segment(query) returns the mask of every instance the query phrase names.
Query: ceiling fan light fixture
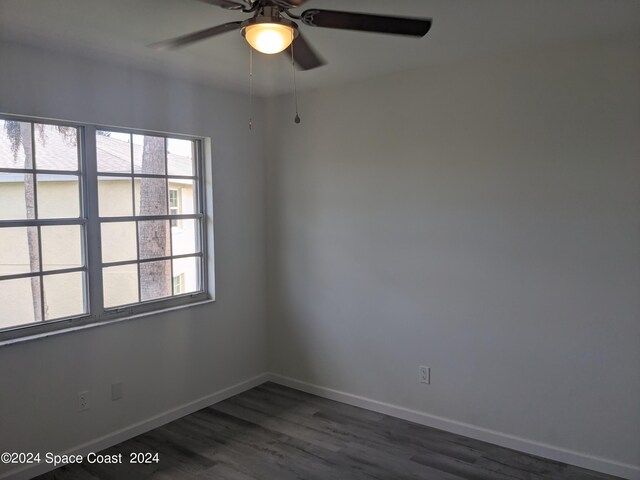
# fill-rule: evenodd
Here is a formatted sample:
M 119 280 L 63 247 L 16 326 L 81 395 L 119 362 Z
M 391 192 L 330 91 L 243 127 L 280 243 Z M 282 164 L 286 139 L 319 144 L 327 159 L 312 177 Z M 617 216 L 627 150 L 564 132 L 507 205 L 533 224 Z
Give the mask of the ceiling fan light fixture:
M 150 47 L 163 50 L 180 48 L 227 32 L 240 30 L 251 47 L 250 53 L 254 50 L 267 54 L 275 54 L 284 50 L 291 45 L 291 50 L 287 52 L 294 66 L 302 70 L 316 69 L 326 63 L 315 51 L 298 29 L 298 25 L 283 16 L 301 21 L 305 26 L 407 36 L 417 38 L 424 37 L 431 27 L 432 20 L 428 18 L 404 17 L 330 10 L 310 9 L 298 14 L 289 13 L 289 9 L 302 6 L 307 0 L 200 0 L 206 3 L 212 4 L 229 10 L 239 10 L 253 16 L 243 21 L 233 21 L 166 40 L 154 43 Z
M 243 28 L 242 33 L 249 44 L 256 50 L 262 53 L 269 54 L 275 54 L 283 51 L 291 44 L 297 33 L 293 24 L 289 25 L 285 23 L 263 22 L 249 23 Z

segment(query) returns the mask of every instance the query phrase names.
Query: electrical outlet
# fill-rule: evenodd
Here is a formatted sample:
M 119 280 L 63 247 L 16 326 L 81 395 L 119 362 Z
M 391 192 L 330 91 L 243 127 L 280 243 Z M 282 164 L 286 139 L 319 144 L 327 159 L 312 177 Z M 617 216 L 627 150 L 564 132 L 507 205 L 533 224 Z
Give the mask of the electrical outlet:
M 430 384 L 430 367 L 423 366 L 419 366 L 419 382 L 425 384 Z
M 89 391 L 81 391 L 83 392 L 78 392 L 78 411 L 84 411 L 89 409 Z
M 113 383 L 111 386 L 111 391 L 112 401 L 120 400 L 123 396 L 123 386 L 121 382 L 117 382 L 119 383 Z

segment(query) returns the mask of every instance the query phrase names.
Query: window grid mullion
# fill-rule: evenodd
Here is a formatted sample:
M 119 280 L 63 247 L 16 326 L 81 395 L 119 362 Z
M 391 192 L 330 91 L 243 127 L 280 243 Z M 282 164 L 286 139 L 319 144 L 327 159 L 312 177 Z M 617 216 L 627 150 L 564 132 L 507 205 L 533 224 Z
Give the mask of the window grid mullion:
M 166 137 L 164 139 L 164 151 L 165 175 L 166 173 L 165 182 L 165 192 L 166 210 L 167 214 L 171 214 L 170 205 L 170 199 L 168 163 L 168 141 Z M 173 244 L 171 220 L 164 220 L 169 223 L 168 236 L 170 257 L 174 256 L 173 255 Z M 169 260 L 170 266 L 170 275 L 171 287 L 172 295 L 175 295 L 174 284 L 173 280 L 174 276 L 173 265 L 173 260 L 171 259 Z
M 69 268 L 57 269 L 53 270 L 37 272 L 30 272 L 5 275 L 0 276 L 0 281 L 18 279 L 40 277 L 44 277 L 54 275 L 67 273 L 82 272 L 87 272 L 87 267 L 71 267 Z
M 195 155 L 192 155 L 200 161 L 195 162 L 194 169 L 198 179 L 195 183 L 196 187 L 196 195 L 197 211 L 201 216 L 199 220 L 199 241 L 198 250 L 203 253 L 207 251 L 207 218 L 205 214 L 206 210 L 205 183 L 204 145 L 203 140 L 198 140 L 194 142 L 193 148 Z M 198 269 L 200 278 L 200 289 L 204 290 L 208 289 L 207 267 L 205 257 L 203 257 Z
M 133 138 L 131 134 L 129 136 L 129 143 L 131 171 L 127 177 L 131 179 L 131 184 L 132 194 L 131 198 L 132 202 L 132 215 L 135 217 L 136 212 L 135 207 L 136 209 L 135 194 L 135 179 L 134 174 L 135 170 L 134 159 L 134 155 Z M 136 244 L 136 248 L 138 247 Z M 137 230 L 137 224 L 136 227 Z
M 60 175 L 79 176 L 82 172 L 78 170 L 73 171 L 67 170 L 43 169 L 37 169 L 37 173 L 44 175 Z M 31 173 L 35 174 L 36 170 L 35 168 L 26 169 L 8 168 L 4 167 L 0 167 L 0 173 L 4 173 L 23 174 Z
M 85 155 L 83 155 L 83 149 L 85 144 L 84 139 L 84 128 L 76 127 L 76 153 L 78 161 L 78 171 L 77 173 L 79 185 L 78 193 L 81 216 L 84 220 L 88 218 L 87 203 L 85 200 L 87 197 L 86 192 L 87 186 L 82 174 L 86 169 L 84 165 L 85 161 Z M 89 297 L 90 293 L 90 282 L 88 268 L 83 275 L 83 305 L 85 313 L 91 313 L 91 302 Z M 88 255 L 87 242 L 87 229 L 85 225 L 81 225 L 81 257 L 84 268 L 88 267 L 87 262 Z
M 145 221 L 172 220 L 186 220 L 195 219 L 199 220 L 204 218 L 204 214 L 199 213 L 195 214 L 166 215 L 125 216 L 113 217 L 104 217 L 99 220 L 103 223 L 118 223 L 122 222 Z
M 101 233 L 99 215 L 97 162 L 96 137 L 96 128 L 92 126 L 86 126 L 81 129 L 82 157 L 84 192 L 84 198 L 86 221 L 85 228 L 87 281 L 88 285 L 88 314 L 94 317 L 99 315 L 104 311 L 103 296 L 103 279 L 101 265 Z
M 40 304 L 40 320 L 41 322 L 45 321 L 45 308 L 44 285 L 44 279 L 42 274 L 43 270 L 42 245 L 41 225 L 36 226 L 37 235 L 38 257 L 38 269 L 39 267 L 38 277 Z M 36 167 L 35 128 L 35 125 L 32 121 L 30 124 L 31 139 L 31 167 L 33 172 L 31 180 L 33 191 L 33 201 L 34 219 L 39 219 L 38 204 L 38 195 Z
M 140 250 L 139 227 L 139 221 L 135 221 L 136 237 L 136 255 L 137 283 L 138 301 L 141 302 L 142 300 L 141 284 L 142 282 L 141 276 L 140 259 Z
M 70 218 L 66 219 L 62 218 L 57 218 L 55 219 L 31 219 L 9 220 L 4 220 L 0 221 L 0 228 L 30 227 L 45 226 L 81 225 L 87 224 L 86 219 L 80 218 Z
M 111 262 L 107 262 L 102 264 L 103 268 L 107 268 L 120 266 L 127 265 L 131 265 L 135 263 L 140 264 L 157 262 L 177 259 L 199 257 L 197 258 L 202 258 L 203 256 L 202 252 L 192 252 L 194 253 L 189 253 L 177 255 L 156 257 L 151 257 L 142 259 L 134 260 L 126 260 Z
M 39 272 L 38 279 L 39 277 L 40 295 L 40 307 L 41 321 L 45 321 L 45 308 L 44 285 L 43 269 L 42 248 L 42 244 L 41 237 L 42 239 L 41 230 L 41 226 L 37 226 L 38 238 L 38 245 L 39 267 Z
M 135 247 L 136 251 L 136 272 L 137 274 L 136 283 L 138 303 L 142 301 L 141 286 L 141 282 L 140 253 L 139 221 L 136 216 L 136 198 L 135 194 L 136 188 L 135 180 L 136 182 L 135 159 L 135 154 L 133 140 L 133 135 L 129 134 L 130 155 L 131 171 L 130 175 L 132 192 L 132 217 L 135 224 L 136 243 Z M 140 185 L 140 196 L 142 201 L 142 191 Z
M 182 180 L 190 180 L 194 181 L 197 180 L 197 176 L 177 175 L 168 175 L 148 173 L 137 172 L 133 174 L 134 177 L 143 178 L 151 178 L 162 179 L 168 177 L 177 179 Z M 118 178 L 129 178 L 132 176 L 130 173 L 112 172 L 100 172 L 100 176 Z M 59 171 L 54 172 L 58 174 L 67 173 L 71 174 L 75 172 Z M 10 170 L 10 172 L 20 173 L 16 170 L 12 169 L 4 169 L 6 170 Z

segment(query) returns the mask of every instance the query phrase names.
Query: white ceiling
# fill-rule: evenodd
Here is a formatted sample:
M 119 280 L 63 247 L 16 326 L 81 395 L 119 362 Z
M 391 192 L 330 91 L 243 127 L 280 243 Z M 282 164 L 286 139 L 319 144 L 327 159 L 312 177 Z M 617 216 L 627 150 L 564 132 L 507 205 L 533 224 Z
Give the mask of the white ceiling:
M 419 39 L 302 26 L 302 32 L 329 63 L 319 69 L 298 73 L 300 88 L 315 87 L 474 56 L 490 55 L 564 42 L 600 39 L 620 35 L 636 35 L 640 33 L 640 0 L 309 0 L 301 9 L 320 8 L 433 18 L 433 27 L 426 37 Z M 150 43 L 230 21 L 245 19 L 247 14 L 229 11 L 194 0 L 0 0 L 0 40 L 16 41 L 78 55 L 124 63 L 246 92 L 248 85 L 248 46 L 238 32 L 231 32 L 176 51 L 161 52 L 145 47 Z M 271 56 L 256 54 L 254 58 L 254 87 L 257 94 L 267 95 L 289 91 L 292 87 L 291 67 L 283 55 Z

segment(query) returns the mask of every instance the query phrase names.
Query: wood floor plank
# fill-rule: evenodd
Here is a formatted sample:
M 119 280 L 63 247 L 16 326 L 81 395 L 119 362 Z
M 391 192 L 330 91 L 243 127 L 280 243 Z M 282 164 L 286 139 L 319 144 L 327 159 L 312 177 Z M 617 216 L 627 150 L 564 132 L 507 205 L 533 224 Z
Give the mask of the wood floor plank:
M 275 397 L 272 398 L 288 399 L 293 403 L 304 403 L 319 408 L 329 409 L 337 413 L 344 414 L 354 419 L 360 419 L 371 422 L 376 422 L 384 419 L 386 415 L 332 400 L 327 399 L 301 391 L 293 389 L 271 382 L 260 385 L 257 389 L 269 392 Z
M 612 480 L 616 478 L 508 449 L 319 397 L 273 383 L 266 383 L 253 389 L 107 449 L 102 453 L 123 455 L 125 462 L 121 465 L 82 464 L 65 466 L 40 476 L 40 480 L 335 480 Z M 129 454 L 133 452 L 159 453 L 159 464 L 129 464 Z
M 313 428 L 309 425 L 313 422 L 312 414 L 299 413 L 292 411 L 271 408 L 269 404 L 257 402 L 249 398 L 227 403 L 214 410 L 250 419 L 260 426 L 313 444 L 331 451 L 338 451 L 340 446 L 336 444 L 333 436 L 317 428 Z
M 474 463 L 480 456 L 480 452 L 466 446 L 439 437 L 436 430 L 426 428 L 421 431 L 422 435 L 409 435 L 400 429 L 390 429 L 379 422 L 366 424 L 357 420 L 348 421 L 346 416 L 328 411 L 320 411 L 315 416 L 336 425 L 341 425 L 349 430 L 360 442 L 369 442 L 379 449 L 387 451 L 396 451 L 400 455 L 410 456 L 427 452 L 438 453 L 469 463 Z
M 221 425 L 226 425 L 228 429 L 218 431 L 214 434 L 218 442 L 224 445 L 227 450 L 227 456 L 234 455 L 240 459 L 249 458 L 255 462 L 261 462 L 264 468 L 275 468 L 281 478 L 317 478 L 313 469 L 318 467 L 318 463 L 323 461 L 323 457 L 330 452 L 277 431 L 267 429 L 260 425 L 249 420 L 220 411 L 206 409 L 198 413 L 203 416 L 209 416 L 209 422 Z

